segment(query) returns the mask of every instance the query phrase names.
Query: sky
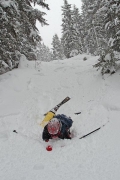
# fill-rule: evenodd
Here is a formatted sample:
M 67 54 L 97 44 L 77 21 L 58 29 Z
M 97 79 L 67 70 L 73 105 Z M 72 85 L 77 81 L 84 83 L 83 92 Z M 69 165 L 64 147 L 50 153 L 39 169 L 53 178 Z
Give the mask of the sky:
M 54 34 L 57 33 L 60 38 L 61 36 L 61 30 L 62 18 L 61 13 L 62 15 L 61 7 L 64 3 L 63 2 L 65 1 L 61 0 L 48 0 L 44 1 L 48 4 L 49 4 L 50 10 L 41 9 L 41 8 L 39 9 L 47 13 L 47 15 L 43 17 L 47 18 L 46 19 L 49 25 L 50 26 L 45 26 L 41 27 L 41 26 L 37 21 L 37 26 L 40 32 L 40 36 L 41 35 L 43 40 L 45 44 L 46 45 L 50 47 L 51 47 L 52 39 Z M 74 3 L 80 10 L 81 12 L 81 4 L 82 6 L 81 0 L 68 0 L 68 3 L 73 5 Z M 37 8 L 39 8 L 38 6 Z
M 98 57 L 82 54 L 72 58 L 63 60 L 57 60 L 49 62 L 42 62 L 35 67 L 35 61 L 27 61 L 25 57 L 21 55 L 20 63 L 17 69 L 8 72 L 0 76 L 0 180 L 120 180 L 120 71 L 118 71 L 113 75 L 105 74 L 103 78 L 98 70 L 92 66 L 97 62 Z M 44 114 L 53 108 L 67 96 L 71 98 L 68 102 L 61 106 L 57 112 L 57 114 L 64 114 L 71 117 L 73 121 L 71 132 L 73 136 L 72 140 L 67 139 L 63 140 L 58 139 L 45 142 L 42 139 L 42 135 L 43 129 L 40 125 L 44 117 Z M 98 128 L 101 127 L 101 129 L 82 139 L 79 138 Z M 46 148 L 48 145 L 52 145 L 52 151 L 47 151 Z M 82 61 L 84 57 L 88 57 L 86 61 Z M 82 112 L 78 115 L 75 115 L 76 112 Z M 13 132 L 15 129 L 17 133 Z

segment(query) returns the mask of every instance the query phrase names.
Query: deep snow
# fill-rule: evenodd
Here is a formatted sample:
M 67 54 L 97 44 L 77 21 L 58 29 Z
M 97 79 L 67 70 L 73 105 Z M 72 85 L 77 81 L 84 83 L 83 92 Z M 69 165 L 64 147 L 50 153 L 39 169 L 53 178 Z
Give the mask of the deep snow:
M 97 57 L 86 55 L 79 55 L 71 59 L 48 62 L 42 62 L 35 70 L 35 63 L 26 61 L 25 57 L 23 55 L 19 68 L 0 76 L 0 180 L 62 180 L 120 180 L 120 139 L 119 141 L 120 133 L 120 72 L 118 72 L 112 76 L 106 75 L 102 78 L 99 71 L 92 67 L 97 61 Z M 44 117 L 43 115 L 67 96 L 71 97 L 71 100 L 62 106 L 58 111 L 59 114 L 62 113 L 72 117 L 74 122 L 71 130 L 74 135 L 73 140 L 63 140 L 51 141 L 48 143 L 43 142 L 41 137 L 42 131 L 42 127 L 39 125 Z M 82 135 L 86 134 L 103 125 L 106 124 L 103 128 L 87 137 L 83 139 L 79 139 Z M 47 144 L 51 144 L 53 146 L 53 150 L 49 152 L 45 149 Z M 80 115 L 74 115 L 74 112 L 82 111 Z M 87 56 L 87 61 L 83 61 L 83 57 Z M 14 129 L 19 133 L 13 133 Z

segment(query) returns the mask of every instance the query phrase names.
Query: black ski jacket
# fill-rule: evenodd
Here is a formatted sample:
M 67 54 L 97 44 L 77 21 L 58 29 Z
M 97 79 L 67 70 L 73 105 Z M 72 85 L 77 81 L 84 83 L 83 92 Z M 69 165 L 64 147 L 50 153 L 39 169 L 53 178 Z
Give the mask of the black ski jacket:
M 69 130 L 72 125 L 73 122 L 71 118 L 66 116 L 63 114 L 59 115 L 56 115 L 55 118 L 57 118 L 61 123 L 62 124 L 61 129 L 58 135 L 58 138 L 63 139 L 71 139 L 70 134 L 70 130 Z M 51 133 L 50 135 L 47 128 L 47 124 L 44 128 L 42 135 L 42 139 L 45 141 L 49 141 L 47 140 L 52 139 Z

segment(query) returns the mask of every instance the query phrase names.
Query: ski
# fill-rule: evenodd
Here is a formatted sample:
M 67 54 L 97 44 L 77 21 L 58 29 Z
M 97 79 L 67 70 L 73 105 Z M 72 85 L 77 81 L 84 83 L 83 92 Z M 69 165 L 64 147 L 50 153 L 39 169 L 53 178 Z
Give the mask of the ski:
M 70 100 L 70 97 L 67 96 L 66 98 L 62 100 L 59 104 L 54 107 L 53 110 L 56 111 L 60 108 L 59 107 L 66 103 L 66 102 Z M 43 115 L 46 116 L 48 112 Z M 51 109 L 51 111 L 52 111 L 52 110 Z
M 57 106 L 59 106 L 59 107 L 65 103 L 70 100 L 70 97 L 66 97 L 63 101 L 58 104 Z

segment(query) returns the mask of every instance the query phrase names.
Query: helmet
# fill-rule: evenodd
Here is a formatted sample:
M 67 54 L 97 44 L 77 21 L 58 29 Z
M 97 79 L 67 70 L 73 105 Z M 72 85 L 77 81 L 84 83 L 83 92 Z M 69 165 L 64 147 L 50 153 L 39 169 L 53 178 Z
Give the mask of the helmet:
M 50 120 L 47 126 L 47 127 L 49 134 L 54 135 L 55 135 L 59 132 L 61 128 L 61 124 L 59 120 L 56 118 L 52 118 L 54 119 Z

